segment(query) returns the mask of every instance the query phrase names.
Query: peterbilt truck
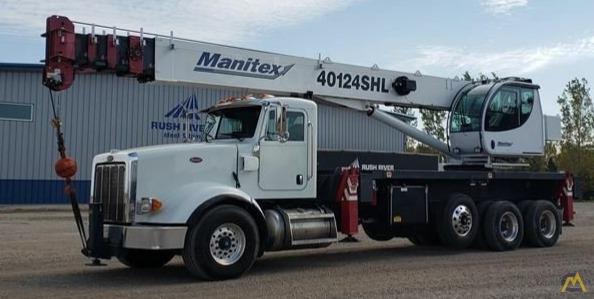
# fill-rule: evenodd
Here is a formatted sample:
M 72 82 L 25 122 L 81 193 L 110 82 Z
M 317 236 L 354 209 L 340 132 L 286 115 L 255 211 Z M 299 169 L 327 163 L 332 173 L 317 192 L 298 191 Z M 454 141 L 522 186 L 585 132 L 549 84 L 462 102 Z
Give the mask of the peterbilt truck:
M 515 77 L 482 81 L 468 81 L 384 70 L 376 66 L 364 67 L 335 63 L 328 59 L 309 59 L 132 31 L 120 36 L 113 26 L 113 34 L 95 34 L 97 25 L 76 23 L 91 28 L 91 33 L 75 33 L 74 23 L 65 17 L 53 16 L 47 19 L 47 40 L 43 84 L 53 91 L 65 90 L 74 82 L 74 72 L 112 72 L 119 76 L 135 78 L 144 83 L 248 88 L 250 95 L 227 98 L 204 110 L 207 119 L 201 142 L 164 145 L 110 151 L 96 156 L 93 160 L 88 238 L 84 240 L 83 253 L 95 260 L 115 258 L 131 267 L 160 267 L 180 254 L 189 272 L 204 279 L 226 279 L 238 277 L 248 271 L 259 257 L 269 251 L 326 247 L 339 240 L 340 232 L 352 239 L 360 226 L 372 240 L 383 241 L 402 236 L 419 246 L 438 245 L 463 248 L 475 245 L 501 251 L 517 249 L 522 242 L 539 247 L 555 246 L 561 231 L 559 203 L 566 182 L 564 173 L 527 171 L 514 167 L 522 158 L 543 155 L 546 140 L 558 138 L 560 127 L 557 118 L 543 116 L 537 85 L 529 79 Z M 323 151 L 318 149 L 318 103 L 355 110 L 368 115 L 370 121 L 382 122 L 436 149 L 449 158 L 447 164 L 440 164 L 437 156 L 415 154 L 360 151 Z M 447 144 L 424 133 L 385 111 L 385 106 L 405 106 L 449 111 Z

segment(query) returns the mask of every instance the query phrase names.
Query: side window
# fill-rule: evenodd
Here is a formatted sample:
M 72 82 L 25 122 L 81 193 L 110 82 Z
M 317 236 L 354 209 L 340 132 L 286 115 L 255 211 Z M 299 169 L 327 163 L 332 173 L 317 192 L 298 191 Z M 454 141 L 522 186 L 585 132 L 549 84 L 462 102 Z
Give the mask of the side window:
M 497 92 L 491 99 L 490 103 L 488 105 L 485 117 L 485 127 L 486 131 L 504 131 L 516 128 L 520 126 L 520 118 L 518 98 L 519 88 L 509 87 L 505 87 Z
M 0 102 L 0 120 L 28 121 L 33 121 L 33 104 L 12 103 L 4 102 Z
M 305 115 L 301 112 L 291 111 L 287 111 L 287 126 L 289 134 L 289 137 L 287 141 L 304 141 L 305 125 Z M 266 129 L 266 134 L 265 141 L 278 141 L 278 136 L 276 126 L 276 115 L 275 110 L 271 110 L 268 114 L 268 119 Z
M 289 135 L 288 141 L 304 141 L 304 130 L 305 132 L 304 120 L 305 118 L 303 113 L 299 112 L 289 111 L 287 115 L 288 120 L 287 120 Z
M 521 95 L 520 116 L 520 126 L 524 124 L 526 122 L 530 115 L 533 109 L 535 93 L 535 90 L 531 89 L 521 89 Z

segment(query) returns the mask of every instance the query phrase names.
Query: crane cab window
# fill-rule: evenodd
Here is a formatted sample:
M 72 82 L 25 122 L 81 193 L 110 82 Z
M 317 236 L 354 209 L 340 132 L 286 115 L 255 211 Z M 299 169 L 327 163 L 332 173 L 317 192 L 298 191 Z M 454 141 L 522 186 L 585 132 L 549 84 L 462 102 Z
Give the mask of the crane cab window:
M 479 131 L 481 127 L 481 120 L 483 105 L 487 94 L 489 90 L 488 86 L 484 85 L 482 86 L 478 86 L 462 94 L 460 99 L 453 108 L 450 123 L 450 132 L 453 133 L 462 132 Z
M 533 109 L 534 103 L 535 94 L 535 90 L 531 89 L 527 89 L 523 88 L 521 91 L 520 117 L 520 125 L 523 125 L 528 119 Z
M 485 116 L 485 131 L 504 131 L 516 128 L 520 126 L 520 118 L 518 97 L 520 88 L 516 87 L 504 87 L 499 90 L 491 97 L 491 101 L 489 102 Z
M 485 115 L 485 131 L 504 131 L 514 129 L 523 125 L 528 119 L 533 109 L 536 90 L 532 89 L 510 86 L 505 86 L 494 94 L 489 103 Z

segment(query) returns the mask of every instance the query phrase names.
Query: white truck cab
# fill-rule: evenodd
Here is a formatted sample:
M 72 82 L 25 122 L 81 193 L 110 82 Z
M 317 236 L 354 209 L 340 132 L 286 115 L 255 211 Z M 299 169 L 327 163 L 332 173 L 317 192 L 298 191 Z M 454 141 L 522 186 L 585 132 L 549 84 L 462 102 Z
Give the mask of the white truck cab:
M 262 221 L 265 216 L 254 199 L 297 198 L 316 198 L 316 157 L 317 140 L 316 131 L 317 113 L 316 104 L 312 101 L 295 98 L 256 97 L 228 99 L 204 111 L 208 113 L 203 142 L 153 146 L 99 154 L 93 159 L 92 200 L 102 198 L 105 208 L 104 213 L 106 236 L 122 238 L 123 248 L 153 249 L 183 249 L 187 230 L 187 224 L 197 207 L 206 206 L 207 202 L 231 198 L 253 207 Z

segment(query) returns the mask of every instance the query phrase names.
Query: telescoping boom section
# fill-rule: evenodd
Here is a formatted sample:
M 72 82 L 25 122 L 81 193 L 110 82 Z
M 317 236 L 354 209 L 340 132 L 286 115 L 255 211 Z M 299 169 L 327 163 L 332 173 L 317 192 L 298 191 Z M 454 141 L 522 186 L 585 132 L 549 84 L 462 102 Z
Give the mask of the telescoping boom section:
M 409 106 L 448 110 L 457 92 L 468 83 L 460 80 L 428 76 L 418 73 L 408 73 L 384 70 L 375 66 L 363 67 L 332 62 L 329 58 L 323 59 L 310 59 L 260 51 L 145 33 L 141 31 L 122 30 L 82 23 L 77 23 L 82 28 L 90 28 L 91 33 L 76 33 L 74 23 L 65 17 L 53 16 L 47 19 L 46 36 L 47 40 L 44 84 L 54 90 L 65 90 L 72 84 L 75 71 L 112 71 L 121 76 L 135 77 L 142 82 L 153 81 L 157 83 L 230 87 L 280 94 L 312 94 L 316 96 L 358 100 L 367 103 Z M 100 30 L 109 30 L 111 34 L 96 34 Z

